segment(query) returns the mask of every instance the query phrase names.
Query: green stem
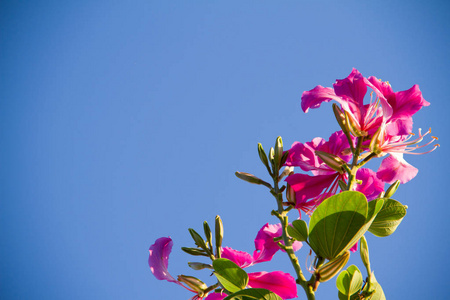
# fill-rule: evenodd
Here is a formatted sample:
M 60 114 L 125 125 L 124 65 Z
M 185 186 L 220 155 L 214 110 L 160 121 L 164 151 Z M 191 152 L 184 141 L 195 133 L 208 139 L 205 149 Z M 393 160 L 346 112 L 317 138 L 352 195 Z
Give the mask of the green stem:
M 306 281 L 306 279 L 302 272 L 298 259 L 293 251 L 292 242 L 287 233 L 288 221 L 287 211 L 283 207 L 282 191 L 280 189 L 278 185 L 278 174 L 275 174 L 273 180 L 274 178 L 274 183 L 273 194 L 277 201 L 278 210 L 272 213 L 279 218 L 282 225 L 282 239 L 284 242 L 285 247 L 283 247 L 288 256 L 295 271 L 297 276 L 296 282 L 304 288 L 308 300 L 315 300 L 315 293 L 312 286 L 310 282 Z

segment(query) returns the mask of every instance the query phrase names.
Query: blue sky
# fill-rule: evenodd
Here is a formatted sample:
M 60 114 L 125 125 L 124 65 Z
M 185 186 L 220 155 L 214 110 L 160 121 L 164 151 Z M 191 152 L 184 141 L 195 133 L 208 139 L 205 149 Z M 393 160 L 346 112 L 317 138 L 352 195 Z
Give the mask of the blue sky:
M 0 295 L 5 299 L 189 299 L 189 292 L 170 283 L 155 280 L 147 266 L 148 248 L 160 236 L 171 236 L 175 242 L 169 266 L 172 274 L 198 275 L 208 281 L 209 273 L 191 271 L 185 262 L 193 260 L 179 248 L 192 245 L 187 228 L 201 230 L 203 220 L 213 222 L 215 215 L 221 215 L 225 226 L 224 244 L 248 252 L 253 251 L 253 240 L 262 224 L 277 222 L 270 214 L 276 203 L 264 188 L 244 183 L 233 175 L 238 170 L 266 176 L 255 151 L 258 141 L 269 149 L 277 136 L 282 136 L 286 147 L 296 141 L 306 142 L 317 136 L 328 138 L 337 128 L 329 104 L 305 114 L 300 109 L 300 93 L 317 85 L 330 86 L 335 80 L 346 77 L 354 66 L 366 77 L 373 75 L 389 82 L 397 92 L 418 83 L 424 97 L 432 104 L 415 115 L 414 129 L 431 127 L 442 147 L 426 156 L 407 156 L 407 160 L 419 169 L 418 176 L 399 190 L 395 198 L 409 206 L 408 214 L 399 228 L 392 236 L 380 239 L 368 234 L 372 266 L 389 299 L 435 299 L 443 297 L 448 279 L 449 226 L 447 192 L 449 162 L 448 155 L 449 103 L 448 98 L 450 38 L 449 4 L 444 1 L 393 1 L 389 2 L 335 1 L 147 1 L 34 1 L 30 3 L 3 1 L 0 5 L 0 147 L 1 200 Z M 272 262 L 259 265 L 248 271 L 277 270 L 292 271 L 287 259 L 279 252 Z M 319 286 L 318 299 L 336 299 L 337 292 L 333 280 Z M 298 252 L 301 262 L 309 251 L 306 246 Z M 362 266 L 356 254 L 349 262 Z

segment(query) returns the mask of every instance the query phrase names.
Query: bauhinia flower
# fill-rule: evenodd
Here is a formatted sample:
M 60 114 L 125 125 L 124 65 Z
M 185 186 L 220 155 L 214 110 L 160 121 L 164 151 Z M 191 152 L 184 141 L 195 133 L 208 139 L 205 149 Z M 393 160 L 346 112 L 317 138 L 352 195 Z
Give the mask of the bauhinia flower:
M 361 74 L 358 70 L 353 69 L 349 76 L 343 80 L 338 80 L 333 84 L 333 88 L 318 86 L 311 90 L 303 92 L 301 99 L 301 104 L 302 108 L 305 113 L 311 108 L 319 108 L 322 102 L 327 102 L 334 100 L 340 104 L 346 115 L 349 125 L 351 125 L 352 133 L 357 136 L 365 136 L 377 130 L 380 125 L 392 116 L 393 110 L 391 106 L 381 91 L 379 91 L 375 85 Z M 377 101 L 372 101 L 368 104 L 364 104 L 364 98 L 367 92 L 368 87 L 374 91 L 377 97 Z
M 186 281 L 180 278 L 178 278 L 182 280 L 177 280 L 169 273 L 168 268 L 168 261 L 171 251 L 173 244 L 173 240 L 169 237 L 162 237 L 157 239 L 154 244 L 150 246 L 149 251 L 149 257 L 148 261 L 151 271 L 155 277 L 159 280 L 166 280 L 177 284 L 196 294 L 190 299 L 192 300 L 203 299 L 204 294 L 202 291 L 189 286 L 188 284 L 186 287 Z M 209 300 L 218 299 L 208 295 L 205 299 Z M 206 285 L 203 287 L 206 289 Z
M 297 173 L 288 176 L 285 180 L 288 184 L 287 192 L 289 204 L 294 204 L 295 208 L 302 210 L 310 214 L 315 208 L 319 204 L 326 198 L 336 193 L 339 187 L 338 181 L 346 179 L 347 175 L 343 170 L 339 172 L 324 163 L 321 158 L 317 155 L 316 151 L 321 151 L 332 155 L 339 158 L 344 162 L 348 162 L 351 158 L 350 147 L 346 136 L 341 130 L 332 134 L 327 142 L 322 138 L 315 138 L 310 142 L 304 143 L 294 142 L 291 148 L 285 165 L 295 167 L 299 167 L 305 171 L 311 171 L 313 176 L 305 174 Z
M 198 299 L 213 300 L 220 300 L 228 296 L 224 293 L 211 293 L 207 295 L 203 292 L 208 287 L 200 282 L 195 281 L 193 285 L 188 285 L 190 276 L 179 276 L 177 281 L 168 271 L 168 260 L 173 244 L 172 240 L 168 237 L 161 237 L 149 248 L 149 265 L 152 272 L 157 279 L 172 282 L 182 286 L 188 290 L 195 293 L 192 300 Z M 266 224 L 260 229 L 255 240 L 255 250 L 252 257 L 249 253 L 232 249 L 228 247 L 223 248 L 221 256 L 232 261 L 242 268 L 248 267 L 254 264 L 266 261 L 270 261 L 274 255 L 280 248 L 274 238 L 281 236 L 281 224 L 273 225 Z M 289 274 L 278 271 L 273 272 L 262 272 L 248 273 L 249 278 L 248 287 L 255 288 L 262 288 L 267 289 L 277 294 L 283 299 L 291 299 L 297 297 L 297 289 L 295 279 Z M 293 246 L 294 252 L 301 248 L 302 242 L 294 242 Z

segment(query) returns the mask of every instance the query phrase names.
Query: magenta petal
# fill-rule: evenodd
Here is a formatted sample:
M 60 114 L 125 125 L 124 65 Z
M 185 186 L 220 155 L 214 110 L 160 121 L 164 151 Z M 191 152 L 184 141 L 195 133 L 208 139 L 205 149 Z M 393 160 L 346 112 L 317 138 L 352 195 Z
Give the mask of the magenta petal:
M 403 184 L 409 181 L 417 175 L 418 169 L 408 163 L 403 159 L 403 154 L 393 153 L 391 155 L 383 160 L 377 172 L 377 177 L 383 181 L 391 184 L 398 179 Z
M 356 190 L 362 193 L 366 196 L 369 201 L 377 198 L 380 193 L 384 191 L 384 182 L 378 178 L 376 173 L 370 169 L 362 168 L 357 171 L 356 179 L 363 181 L 361 184 L 356 185 Z
M 178 281 L 173 278 L 168 271 L 168 259 L 171 252 L 172 247 L 173 243 L 171 238 L 167 237 L 162 237 L 157 239 L 154 244 L 150 246 L 149 251 L 149 257 L 148 262 L 151 270 L 154 276 L 159 280 L 165 280 L 176 283 L 182 285 Z
M 254 263 L 258 263 L 266 261 L 270 261 L 275 254 L 280 248 L 277 243 L 273 241 L 274 236 L 275 237 L 281 236 L 281 233 L 277 235 L 278 230 L 281 229 L 281 224 L 271 225 L 267 224 L 262 227 L 259 231 L 255 239 L 255 250 L 253 254 Z
M 288 176 L 285 180 L 291 187 L 295 191 L 297 204 L 300 204 L 306 202 L 306 200 L 319 196 L 323 190 L 330 186 L 333 182 L 339 175 L 339 173 L 335 173 L 330 175 L 321 175 L 311 176 L 304 174 L 300 174 L 299 173 Z
M 239 267 L 244 268 L 249 266 L 253 264 L 253 258 L 249 253 L 242 251 L 235 250 L 229 247 L 225 247 L 222 251 L 221 257 L 228 259 L 232 261 L 238 265 Z
M 221 300 L 227 297 L 228 295 L 224 293 L 211 293 L 204 299 L 207 300 Z
M 349 250 L 352 252 L 356 252 L 358 248 L 358 243 L 359 242 L 355 243 L 356 244 L 352 246 Z
M 315 154 L 315 150 L 316 150 L 325 143 L 325 140 L 321 138 L 315 138 L 310 142 L 306 143 L 294 142 L 291 147 L 289 151 L 288 156 L 286 163 L 287 166 L 299 166 L 302 170 L 307 171 L 314 170 L 320 168 L 321 164 L 319 157 Z
M 364 97 L 367 91 L 367 87 L 365 79 L 359 71 L 354 68 L 347 78 L 340 80 L 336 80 L 336 84 L 333 84 L 334 90 L 336 95 L 342 98 L 347 102 L 351 112 L 357 112 L 363 105 Z M 348 109 L 344 106 L 342 107 L 348 111 Z
M 294 278 L 290 274 L 284 273 L 280 271 L 269 272 L 257 272 L 248 274 L 249 278 L 248 286 L 252 288 L 261 288 L 269 290 L 277 294 L 283 299 L 291 299 L 297 297 L 297 286 Z
M 430 105 L 430 103 L 424 99 L 418 85 L 415 85 L 409 89 L 405 91 L 396 92 L 394 97 L 389 98 L 388 100 L 391 104 L 394 110 L 394 115 L 393 113 L 392 118 L 401 118 L 410 117 L 418 111 L 424 106 Z
M 336 95 L 332 88 L 324 87 L 317 85 L 313 90 L 303 92 L 301 98 L 301 105 L 302 109 L 305 113 L 308 112 L 309 108 L 313 108 L 312 109 L 320 107 L 322 102 L 328 102 L 334 99 L 343 105 L 345 105 L 345 101 L 343 104 L 343 100 Z

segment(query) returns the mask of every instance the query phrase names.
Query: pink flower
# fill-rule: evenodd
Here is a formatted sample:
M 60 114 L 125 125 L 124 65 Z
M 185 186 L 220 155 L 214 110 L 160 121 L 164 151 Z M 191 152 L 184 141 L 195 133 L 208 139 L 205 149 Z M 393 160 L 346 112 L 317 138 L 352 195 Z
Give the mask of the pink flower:
M 154 244 L 150 246 L 149 251 L 149 257 L 148 262 L 151 271 L 155 277 L 159 280 L 166 280 L 175 283 L 196 294 L 190 300 L 204 299 L 200 297 L 197 292 L 190 288 L 184 285 L 179 281 L 174 279 L 168 271 L 168 259 L 172 249 L 173 243 L 172 239 L 169 237 L 162 237 L 157 239 Z M 218 300 L 226 297 L 221 298 L 213 293 L 206 297 L 205 300 Z
M 231 260 L 242 268 L 245 268 L 257 263 L 271 260 L 273 256 L 280 248 L 277 243 L 273 241 L 274 238 L 281 236 L 281 224 L 272 225 L 266 224 L 259 231 L 255 240 L 255 250 L 253 256 L 246 252 L 234 250 L 228 247 L 223 248 L 222 253 L 222 257 Z M 278 271 L 274 272 L 264 272 L 248 273 L 249 278 L 248 286 L 254 288 L 265 288 L 277 294 L 283 299 L 297 298 L 297 289 L 295 279 L 289 274 Z M 179 281 L 174 279 L 168 271 L 168 258 L 172 248 L 173 242 L 169 237 L 161 237 L 149 248 L 149 265 L 152 272 L 157 279 L 170 281 L 182 286 L 188 290 L 197 294 L 191 299 L 203 299 L 196 291 L 184 285 Z M 225 298 L 227 294 L 210 293 L 204 300 L 220 300 Z M 302 242 L 294 242 L 293 247 L 294 251 L 300 250 Z
M 288 176 L 285 180 L 288 184 L 288 193 L 292 193 L 294 197 L 287 195 L 296 200 L 287 199 L 295 204 L 295 208 L 300 209 L 308 213 L 310 213 L 327 197 L 336 193 L 338 189 L 338 181 L 347 179 L 347 175 L 343 172 L 338 172 L 327 165 L 316 155 L 315 151 L 319 151 L 326 152 L 335 156 L 339 157 L 344 161 L 348 162 L 351 157 L 350 147 L 346 136 L 341 130 L 332 134 L 327 142 L 321 138 L 316 138 L 311 141 L 304 144 L 295 141 L 291 148 L 286 163 L 287 166 L 297 166 L 306 171 L 311 171 L 313 176 L 297 173 Z
M 327 102 L 334 100 L 338 102 L 347 114 L 351 122 L 355 127 L 361 136 L 365 136 L 372 132 L 375 132 L 380 125 L 386 120 L 391 117 L 393 110 L 383 94 L 373 83 L 366 78 L 362 76 L 358 70 L 353 69 L 349 76 L 343 80 L 338 80 L 333 84 L 333 88 L 326 88 L 319 85 L 309 91 L 305 91 L 302 95 L 301 105 L 304 112 L 308 112 L 309 108 L 319 108 L 322 102 Z M 367 86 L 375 92 L 377 97 L 377 101 L 372 101 L 368 104 L 364 104 L 364 98 L 367 92 Z
M 427 134 L 431 133 L 430 129 L 424 134 L 421 133 L 421 129 L 419 129 L 418 138 L 411 140 L 414 134 L 406 135 L 390 135 L 388 129 L 387 131 L 383 125 L 375 135 L 370 145 L 371 151 L 381 156 L 388 154 L 391 155 L 383 160 L 377 172 L 377 176 L 382 180 L 389 183 L 392 183 L 399 179 L 401 183 L 405 183 L 409 181 L 417 175 L 418 169 L 406 162 L 403 158 L 403 154 L 412 154 L 419 155 L 428 153 L 434 151 L 440 144 L 434 144 L 432 149 L 425 152 L 417 153 L 416 150 L 431 145 L 437 138 L 432 136 L 430 141 L 422 145 L 418 145 Z

